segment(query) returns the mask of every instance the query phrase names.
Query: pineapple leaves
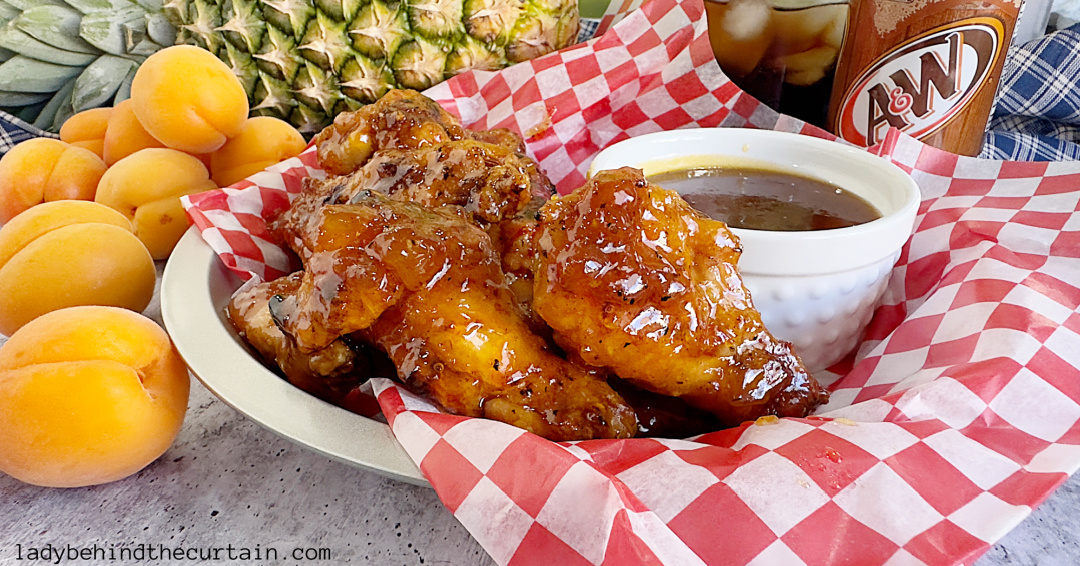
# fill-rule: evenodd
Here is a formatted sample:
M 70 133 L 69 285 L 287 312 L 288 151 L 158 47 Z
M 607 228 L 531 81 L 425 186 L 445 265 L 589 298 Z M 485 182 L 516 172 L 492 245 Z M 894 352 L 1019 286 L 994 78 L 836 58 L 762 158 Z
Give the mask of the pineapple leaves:
M 137 66 L 136 62 L 129 59 L 110 55 L 103 55 L 89 65 L 85 69 L 74 82 L 74 89 L 71 99 L 71 104 L 75 112 L 104 105 L 112 99 L 129 73 L 133 73 Z
M 79 37 L 79 31 L 82 14 L 72 8 L 64 6 L 41 6 L 24 11 L 13 23 L 17 28 L 38 40 L 60 49 L 80 53 L 97 55 L 99 51 L 84 40 Z
M 137 68 L 132 68 L 124 78 L 116 92 L 113 101 L 114 106 L 119 103 L 130 98 L 131 91 L 131 87 Z
M 64 2 L 60 0 L 5 0 L 6 3 L 22 11 L 28 10 L 43 5 L 50 5 L 63 6 Z
M 136 4 L 140 6 L 148 13 L 156 13 L 161 12 L 163 5 L 162 0 L 133 0 Z
M 69 51 L 52 46 L 37 39 L 18 28 L 16 19 L 4 25 L 0 30 L 0 46 L 28 57 L 61 65 L 78 66 L 86 65 L 95 59 L 94 55 Z
M 126 54 L 145 38 L 145 12 L 139 7 L 129 4 L 129 7 L 113 11 L 103 11 L 90 13 L 83 18 L 80 28 L 80 36 L 88 42 L 102 51 L 114 55 L 121 56 Z M 141 22 L 142 30 L 138 29 Z
M 24 106 L 38 103 L 49 99 L 51 95 L 40 93 L 30 93 L 16 92 L 0 91 L 0 107 Z
M 149 39 L 158 45 L 165 47 L 173 44 L 175 40 L 177 32 L 176 28 L 163 13 L 152 13 L 146 21 L 146 33 Z
M 81 73 L 81 68 L 50 63 L 34 59 L 21 55 L 17 55 L 0 65 L 0 90 L 16 92 L 39 93 L 50 93 L 58 91 L 73 79 Z
M 75 85 L 73 81 L 69 81 L 61 87 L 40 112 L 33 123 L 35 127 L 54 131 L 58 131 L 60 126 L 66 118 L 74 114 L 73 110 L 71 110 L 71 96 Z
M 132 7 L 133 3 L 129 0 L 63 0 L 66 4 L 84 14 L 88 14 L 96 12 L 109 11 L 114 11 Z
M 8 4 L 2 0 L 0 0 L 0 24 L 15 18 L 20 14 L 19 10 Z

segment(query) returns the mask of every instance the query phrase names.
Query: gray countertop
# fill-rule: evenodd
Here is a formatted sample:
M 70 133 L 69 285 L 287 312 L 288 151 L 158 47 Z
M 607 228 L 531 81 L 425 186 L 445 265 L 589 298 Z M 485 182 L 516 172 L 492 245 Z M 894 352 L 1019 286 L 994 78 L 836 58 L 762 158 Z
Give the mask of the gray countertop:
M 222 403 L 193 378 L 188 414 L 176 442 L 161 458 L 130 478 L 104 485 L 74 489 L 54 489 L 29 486 L 0 473 L 0 565 L 32 563 L 29 553 L 48 547 L 98 552 L 106 560 L 77 561 L 84 564 L 131 564 L 142 555 L 144 563 L 177 563 L 151 559 L 160 546 L 184 549 L 190 558 L 215 551 L 218 563 L 265 562 L 272 550 L 282 563 L 308 562 L 291 558 L 293 552 L 305 553 L 316 562 L 386 565 L 445 564 L 458 566 L 489 565 L 494 563 L 440 502 L 433 490 L 399 482 L 331 460 L 275 436 Z M 976 563 L 980 566 L 1013 565 L 1074 565 L 1080 563 L 1080 479 L 1075 475 Z M 145 313 L 161 322 L 156 300 Z M 120 551 L 132 553 L 121 561 Z

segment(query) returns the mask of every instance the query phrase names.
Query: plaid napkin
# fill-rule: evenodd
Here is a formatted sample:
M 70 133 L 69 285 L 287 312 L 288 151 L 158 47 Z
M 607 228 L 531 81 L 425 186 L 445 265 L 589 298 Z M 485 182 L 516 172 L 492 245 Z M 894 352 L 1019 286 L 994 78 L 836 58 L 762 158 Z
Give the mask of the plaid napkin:
M 2 155 L 17 144 L 23 141 L 36 137 L 43 136 L 56 137 L 55 135 L 41 130 L 11 114 L 0 111 L 0 155 Z
M 1080 160 L 1080 23 L 1027 43 L 1010 49 L 1003 72 L 993 117 L 988 126 L 987 138 L 980 157 L 1030 161 Z

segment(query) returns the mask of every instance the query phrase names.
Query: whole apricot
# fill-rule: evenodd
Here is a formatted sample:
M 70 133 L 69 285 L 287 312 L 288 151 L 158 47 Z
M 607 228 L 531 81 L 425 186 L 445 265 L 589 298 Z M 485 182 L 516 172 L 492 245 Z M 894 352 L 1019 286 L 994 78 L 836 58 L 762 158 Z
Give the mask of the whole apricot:
M 148 133 L 139 121 L 134 112 L 131 100 L 127 99 L 118 104 L 113 110 L 108 122 L 108 126 L 103 139 L 103 158 L 106 164 L 110 167 L 118 161 L 142 149 L 151 148 L 162 148 L 166 146 Z
M 86 305 L 108 305 L 142 312 L 152 299 L 156 276 L 154 263 L 148 251 L 132 232 L 129 220 L 108 207 L 94 202 L 69 200 L 44 203 L 18 216 L 0 229 L 0 333 L 10 335 L 32 320 L 46 313 L 68 307 Z
M 211 168 L 212 178 L 218 186 L 223 187 L 231 185 L 270 166 L 297 155 L 304 150 L 306 143 L 299 131 L 290 124 L 277 118 L 266 116 L 248 118 L 237 135 L 231 138 L 219 149 L 211 154 Z
M 0 470 L 26 483 L 54 487 L 78 487 L 111 482 L 132 475 L 162 455 L 173 444 L 187 410 L 190 382 L 186 366 L 163 329 L 145 316 L 116 307 L 84 306 L 59 310 L 42 316 L 21 328 L 0 349 Z
M 131 86 L 131 98 L 136 116 L 149 133 L 168 147 L 195 154 L 212 152 L 224 145 L 227 139 L 236 135 L 247 118 L 249 110 L 248 99 L 241 83 L 228 66 L 208 51 L 189 45 L 177 45 L 160 50 L 147 58 L 137 70 Z
M 68 199 L 93 200 L 98 182 L 106 170 L 106 164 L 90 150 L 74 146 L 59 140 L 48 138 L 34 138 L 18 144 L 0 158 L 0 223 L 6 223 L 19 214 L 40 203 Z
M 180 204 L 179 197 L 216 188 L 206 168 L 198 158 L 179 151 L 165 148 L 151 148 L 138 151 L 114 164 L 102 177 L 94 200 L 117 210 L 132 222 L 135 235 L 142 241 L 154 259 L 166 259 L 190 224 Z
M 59 133 L 60 140 L 75 146 L 91 150 L 99 157 L 103 158 L 104 150 L 104 140 L 109 118 L 113 109 L 109 107 L 100 107 L 82 111 L 73 115 L 62 124 Z

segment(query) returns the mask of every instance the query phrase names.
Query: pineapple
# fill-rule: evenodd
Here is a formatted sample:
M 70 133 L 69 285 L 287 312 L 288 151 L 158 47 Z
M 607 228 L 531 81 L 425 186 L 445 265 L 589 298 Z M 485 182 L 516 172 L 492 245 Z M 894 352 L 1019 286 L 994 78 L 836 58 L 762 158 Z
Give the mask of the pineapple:
M 324 128 L 337 113 L 373 102 L 391 88 L 425 89 L 468 69 L 494 70 L 565 47 L 575 41 L 578 30 L 578 0 L 0 0 L 0 109 L 55 132 L 66 119 L 80 110 L 117 103 L 128 97 L 135 72 L 144 58 L 164 47 L 185 42 L 210 50 L 232 68 L 248 92 L 252 115 L 269 115 L 287 120 L 308 136 Z

